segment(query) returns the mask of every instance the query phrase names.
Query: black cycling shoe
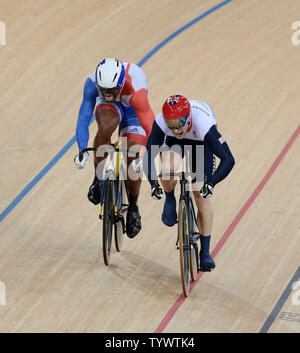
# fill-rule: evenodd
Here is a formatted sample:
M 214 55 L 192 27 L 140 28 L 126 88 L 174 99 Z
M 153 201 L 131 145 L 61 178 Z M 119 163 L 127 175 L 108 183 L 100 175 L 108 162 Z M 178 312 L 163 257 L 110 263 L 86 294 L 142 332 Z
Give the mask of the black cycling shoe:
M 199 271 L 204 272 L 211 272 L 215 267 L 216 266 L 214 261 L 210 255 L 211 254 L 204 254 L 200 252 L 200 262 Z
M 208 272 L 209 272 L 216 267 L 215 263 L 209 252 L 210 242 L 211 237 L 210 235 L 206 236 L 200 235 L 200 238 L 201 248 L 199 256 L 200 256 L 200 264 L 199 271 Z
M 136 206 L 136 207 L 132 209 L 130 207 L 128 210 L 126 220 L 126 231 L 127 235 L 129 238 L 133 238 L 140 232 L 141 228 L 141 217 L 138 210 L 138 206 Z
M 103 181 L 97 180 L 93 182 L 93 183 L 90 187 L 87 195 L 90 202 L 91 202 L 95 205 L 99 204 L 101 200 L 101 196 L 103 184 Z

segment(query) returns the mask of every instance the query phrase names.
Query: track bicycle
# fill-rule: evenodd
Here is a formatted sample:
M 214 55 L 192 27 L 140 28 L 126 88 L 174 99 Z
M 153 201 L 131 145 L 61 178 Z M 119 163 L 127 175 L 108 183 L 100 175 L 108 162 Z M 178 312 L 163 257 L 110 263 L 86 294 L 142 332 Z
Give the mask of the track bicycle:
M 126 231 L 126 212 L 127 214 L 129 204 L 128 199 L 128 190 L 125 182 L 126 176 L 124 163 L 123 152 L 127 153 L 128 149 L 117 148 L 118 142 L 116 143 L 98 147 L 99 148 L 91 147 L 84 149 L 80 152 L 82 156 L 84 152 L 101 150 L 99 151 L 107 152 L 108 165 L 103 174 L 103 177 L 100 200 L 99 219 L 103 220 L 102 233 L 102 244 L 103 256 L 105 265 L 108 265 L 110 260 L 111 249 L 113 233 L 114 231 L 115 246 L 116 250 L 120 253 L 123 244 L 125 229 Z M 139 153 L 136 153 L 136 158 L 139 158 Z
M 178 232 L 176 244 L 176 249 L 179 250 L 180 258 L 180 267 L 182 287 L 184 296 L 188 296 L 190 289 L 190 280 L 195 281 L 197 277 L 197 273 L 199 269 L 199 260 L 198 241 L 200 238 L 200 233 L 195 231 L 197 222 L 195 212 L 192 194 L 188 189 L 187 185 L 189 182 L 186 177 L 187 173 L 183 172 L 175 173 L 164 173 L 159 175 L 159 177 L 171 176 L 180 178 L 180 193 L 178 211 Z

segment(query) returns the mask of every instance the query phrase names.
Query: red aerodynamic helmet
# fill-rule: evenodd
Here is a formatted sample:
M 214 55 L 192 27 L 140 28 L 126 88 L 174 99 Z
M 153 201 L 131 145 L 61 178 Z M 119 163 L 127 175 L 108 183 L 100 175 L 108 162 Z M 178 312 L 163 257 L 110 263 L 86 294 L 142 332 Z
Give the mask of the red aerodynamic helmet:
M 183 96 L 179 95 L 172 95 L 164 102 L 162 110 L 162 114 L 168 127 L 172 128 L 176 128 L 183 127 L 186 123 L 190 115 L 191 107 L 188 99 Z

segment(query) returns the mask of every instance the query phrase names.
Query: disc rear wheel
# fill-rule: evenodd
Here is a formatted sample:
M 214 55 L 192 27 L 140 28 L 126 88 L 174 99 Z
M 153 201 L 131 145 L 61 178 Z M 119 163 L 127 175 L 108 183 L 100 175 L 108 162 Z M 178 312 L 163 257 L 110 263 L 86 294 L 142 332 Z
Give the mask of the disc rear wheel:
M 115 246 L 117 251 L 120 252 L 122 248 L 123 241 L 125 236 L 125 223 L 126 215 L 128 207 L 128 193 L 126 185 L 124 181 L 125 180 L 119 180 L 119 183 L 121 183 L 121 190 L 119 195 L 118 204 L 119 219 L 114 226 L 115 242 Z M 122 173 L 121 176 L 122 178 Z
M 189 235 L 189 224 L 186 204 L 185 200 L 180 200 L 179 206 L 178 219 L 178 239 L 179 243 L 180 263 L 181 277 L 183 292 L 183 294 L 187 297 L 189 293 L 190 287 L 190 258 Z
M 190 264 L 191 280 L 194 281 L 197 279 L 197 275 L 199 266 L 198 261 L 198 248 L 197 244 L 191 244 L 190 259 Z
M 193 243 L 192 239 L 193 239 L 194 232 L 195 228 L 195 215 L 193 203 L 191 199 L 190 200 L 189 217 L 189 221 L 190 241 L 191 248 L 190 255 L 190 266 L 191 280 L 194 281 L 197 279 L 197 275 L 199 267 L 199 263 L 198 246 L 197 242 Z

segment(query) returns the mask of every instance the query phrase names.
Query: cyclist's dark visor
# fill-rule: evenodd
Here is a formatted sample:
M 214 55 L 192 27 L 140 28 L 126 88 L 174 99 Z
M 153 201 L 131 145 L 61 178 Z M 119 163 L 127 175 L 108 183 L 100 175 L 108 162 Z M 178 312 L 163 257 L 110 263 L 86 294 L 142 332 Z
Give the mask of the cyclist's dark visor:
M 189 114 L 181 118 L 177 119 L 165 119 L 165 122 L 167 126 L 171 129 L 178 129 L 184 127 L 189 117 Z
M 99 90 L 104 93 L 115 93 L 116 90 L 118 90 L 123 86 L 121 85 L 117 85 L 117 86 L 112 88 L 108 88 L 102 87 L 98 85 Z

